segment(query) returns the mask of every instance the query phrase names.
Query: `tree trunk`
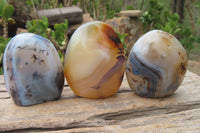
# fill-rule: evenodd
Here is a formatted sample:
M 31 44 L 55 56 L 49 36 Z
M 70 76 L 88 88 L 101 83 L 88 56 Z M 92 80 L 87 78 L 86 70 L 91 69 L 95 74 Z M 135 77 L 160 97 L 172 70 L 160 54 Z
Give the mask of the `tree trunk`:
M 173 0 L 172 5 L 172 11 L 173 13 L 177 13 L 179 16 L 179 23 L 182 24 L 184 20 L 184 10 L 185 0 Z M 179 33 L 176 33 L 175 36 L 177 39 L 180 39 Z
M 63 3 L 65 7 L 72 6 L 73 4 L 73 0 L 63 0 Z
M 173 0 L 172 9 L 173 13 L 177 13 L 178 14 L 180 18 L 179 22 L 182 23 L 183 23 L 184 17 L 184 10 L 185 0 Z
M 112 2 L 111 9 L 114 10 L 116 0 L 112 0 Z
M 144 0 L 142 0 L 140 7 L 140 10 L 142 10 L 144 4 Z
M 81 2 L 81 6 L 83 10 L 84 13 L 88 13 L 88 12 L 87 8 L 88 4 L 87 0 L 82 0 Z
M 125 10 L 126 9 L 125 0 L 122 0 L 122 10 Z
M 103 13 L 104 15 L 103 20 L 104 22 L 107 18 L 106 10 L 107 11 L 105 2 L 102 2 L 101 4 L 101 8 L 103 9 Z
M 101 0 L 99 0 L 99 2 L 96 7 L 96 19 L 99 20 L 100 20 L 100 6 Z
M 93 10 L 93 17 L 96 21 L 96 13 L 95 2 L 93 1 L 91 1 Z
M 188 1 L 186 1 L 185 6 L 188 12 L 190 18 L 191 24 L 191 29 L 193 36 L 195 33 L 195 24 L 194 17 L 193 17 L 191 9 L 189 5 Z

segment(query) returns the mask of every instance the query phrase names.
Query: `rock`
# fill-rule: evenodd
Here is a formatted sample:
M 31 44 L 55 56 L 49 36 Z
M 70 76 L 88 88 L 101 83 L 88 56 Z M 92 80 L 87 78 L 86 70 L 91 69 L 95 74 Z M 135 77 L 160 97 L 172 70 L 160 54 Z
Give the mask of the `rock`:
M 118 90 L 120 86 L 123 79 L 125 67 L 125 63 L 126 61 L 123 50 L 122 45 L 118 36 L 112 28 L 105 23 L 98 21 L 89 22 L 84 24 L 77 29 L 69 40 L 68 47 L 66 51 L 64 67 L 65 76 L 73 92 L 79 96 L 87 98 L 103 98 L 111 96 L 115 94 Z
M 128 56 L 130 51 L 132 47 L 135 43 L 139 37 L 140 37 L 144 34 L 143 27 L 142 23 L 140 22 L 138 16 L 139 18 L 139 11 L 136 11 L 135 15 L 134 13 L 134 17 L 132 16 L 131 18 L 130 12 L 126 11 L 124 11 L 121 13 L 125 15 L 123 16 L 127 16 L 129 17 L 124 17 L 114 18 L 106 21 L 111 27 L 115 29 L 121 34 L 127 34 L 129 35 L 125 38 L 124 42 L 126 46 L 125 50 L 126 52 L 126 56 Z
M 90 15 L 89 13 L 85 13 L 84 15 L 83 13 L 83 22 L 81 23 L 86 23 L 92 21 L 93 21 L 93 19 Z
M 59 56 L 55 48 L 52 43 L 48 40 L 38 35 L 31 33 L 23 33 L 17 35 L 10 40 L 6 48 L 4 53 L 3 64 L 5 81 L 7 90 L 10 95 L 14 101 L 18 105 L 25 106 L 37 104 L 49 101 L 56 100 L 60 97 L 63 88 L 64 80 L 63 67 Z
M 129 87 L 126 79 L 124 79 L 120 88 L 116 95 L 108 98 L 96 100 L 92 99 L 82 98 L 75 96 L 69 87 L 65 86 L 60 100 L 27 107 L 22 107 L 16 106 L 8 96 L 5 87 L 3 76 L 0 76 L 0 112 L 1 116 L 0 123 L 0 131 L 9 132 L 13 131 L 14 132 L 54 132 L 105 132 L 138 132 L 142 133 L 169 132 L 199 132 L 200 130 L 200 88 L 200 77 L 192 72 L 187 71 L 185 79 L 176 93 L 169 97 L 158 99 L 141 98 L 135 95 L 134 94 Z
M 16 34 L 25 33 L 29 32 L 28 31 L 27 29 L 21 28 L 17 28 L 17 30 Z
M 200 68 L 199 70 L 200 66 L 200 63 L 196 61 L 192 60 L 189 60 L 188 63 L 188 69 L 193 72 L 199 75 L 200 75 Z

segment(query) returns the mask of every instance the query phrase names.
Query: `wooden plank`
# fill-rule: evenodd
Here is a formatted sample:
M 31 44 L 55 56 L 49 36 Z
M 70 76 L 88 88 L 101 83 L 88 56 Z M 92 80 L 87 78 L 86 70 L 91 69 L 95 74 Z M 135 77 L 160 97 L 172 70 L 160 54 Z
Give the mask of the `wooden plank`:
M 75 133 L 81 131 L 82 133 L 86 132 L 110 132 L 129 133 L 134 133 L 138 132 L 147 133 L 151 132 L 152 133 L 173 133 L 178 132 L 182 133 L 185 132 L 195 133 L 199 133 L 200 129 L 200 116 L 199 118 L 200 113 L 200 109 L 195 109 L 193 110 L 183 111 L 176 113 L 165 114 L 161 115 L 148 117 L 144 117 L 140 116 L 139 118 L 131 118 L 127 120 L 124 120 L 115 122 L 116 124 L 102 126 L 100 127 L 95 127 L 77 128 L 64 130 L 50 131 L 49 132 L 61 133 L 66 132 L 71 132 Z
M 125 11 L 120 11 L 119 16 L 124 17 L 139 17 L 141 14 L 141 10 L 123 10 Z
M 175 94 L 169 97 L 157 99 L 150 99 L 137 96 L 131 91 L 125 78 L 117 94 L 111 97 L 103 99 L 88 99 L 75 96 L 68 86 L 65 87 L 60 100 L 54 101 L 27 107 L 21 107 L 14 104 L 11 99 L 5 97 L 5 88 L 3 79 L 0 75 L 0 85 L 4 86 L 0 93 L 4 94 L 0 96 L 0 131 L 30 132 L 71 132 L 147 132 L 180 132 L 184 131 L 199 132 L 200 130 L 200 81 L 200 77 L 192 72 L 188 71 L 182 84 L 176 92 Z
M 37 13 L 39 18 L 42 18 L 43 16 L 48 18 L 49 24 L 51 26 L 52 26 L 57 23 L 60 23 L 64 21 L 64 19 L 67 19 L 70 24 L 80 24 L 83 20 L 83 14 L 82 10 L 78 7 L 74 6 L 70 7 L 58 8 L 53 9 L 39 10 Z

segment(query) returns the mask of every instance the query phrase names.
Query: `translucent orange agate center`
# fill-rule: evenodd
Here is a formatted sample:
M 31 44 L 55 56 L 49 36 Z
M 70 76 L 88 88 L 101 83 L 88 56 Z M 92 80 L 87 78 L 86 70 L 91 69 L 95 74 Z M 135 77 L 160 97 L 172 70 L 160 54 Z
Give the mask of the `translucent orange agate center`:
M 83 97 L 90 98 L 102 98 L 110 96 L 115 94 L 119 88 L 121 84 L 123 78 L 125 67 L 125 61 L 124 52 L 120 40 L 118 36 L 113 29 L 106 24 L 98 21 L 94 21 L 83 25 L 76 30 L 71 38 L 66 52 L 65 59 L 64 69 L 66 78 L 70 87 L 76 95 Z

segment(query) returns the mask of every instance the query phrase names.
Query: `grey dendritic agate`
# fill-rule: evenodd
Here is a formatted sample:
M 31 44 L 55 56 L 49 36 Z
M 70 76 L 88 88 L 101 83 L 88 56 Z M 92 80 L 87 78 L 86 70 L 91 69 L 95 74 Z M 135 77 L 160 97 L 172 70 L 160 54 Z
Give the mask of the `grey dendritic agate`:
M 24 33 L 17 35 L 11 39 L 6 48 L 4 54 L 3 62 L 4 74 L 5 81 L 7 90 L 16 104 L 23 106 L 32 105 L 54 100 L 58 99 L 60 96 L 63 88 L 64 82 L 63 66 L 56 50 L 52 43 L 48 40 L 38 35 L 30 33 Z

